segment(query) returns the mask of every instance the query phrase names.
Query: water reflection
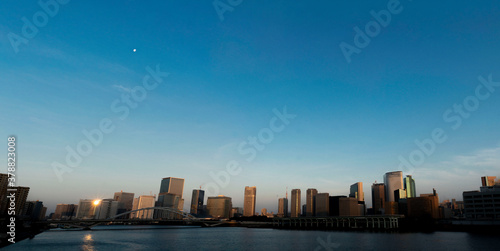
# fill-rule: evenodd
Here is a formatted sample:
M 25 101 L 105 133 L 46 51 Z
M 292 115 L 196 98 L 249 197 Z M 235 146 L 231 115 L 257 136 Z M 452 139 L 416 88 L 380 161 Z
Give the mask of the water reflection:
M 83 241 L 84 242 L 82 246 L 82 250 L 89 251 L 94 251 L 94 241 L 91 234 L 88 234 L 84 236 Z

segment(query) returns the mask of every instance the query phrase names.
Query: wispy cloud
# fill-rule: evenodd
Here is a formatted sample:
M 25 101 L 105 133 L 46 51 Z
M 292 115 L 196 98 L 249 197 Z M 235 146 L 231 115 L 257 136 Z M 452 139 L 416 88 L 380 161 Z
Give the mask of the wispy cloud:
M 500 176 L 500 147 L 492 147 L 494 148 L 481 149 L 469 154 L 464 154 L 453 156 L 449 160 L 426 164 L 422 167 L 416 169 L 414 176 L 418 181 L 417 192 L 422 193 L 429 193 L 433 187 L 444 194 L 446 194 L 452 198 L 461 199 L 463 191 L 475 190 L 479 189 L 481 176 Z

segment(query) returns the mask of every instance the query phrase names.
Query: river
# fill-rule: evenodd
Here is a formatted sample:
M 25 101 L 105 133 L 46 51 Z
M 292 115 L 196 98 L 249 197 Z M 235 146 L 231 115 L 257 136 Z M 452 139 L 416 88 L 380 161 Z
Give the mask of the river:
M 283 230 L 264 228 L 220 227 L 148 226 L 99 226 L 90 231 L 78 230 L 52 230 L 44 232 L 31 239 L 27 239 L 6 247 L 5 250 L 48 250 L 52 251 L 63 250 L 162 250 L 471 250 L 494 249 L 498 244 L 498 235 L 475 234 L 460 232 L 404 233 L 323 231 L 303 230 Z

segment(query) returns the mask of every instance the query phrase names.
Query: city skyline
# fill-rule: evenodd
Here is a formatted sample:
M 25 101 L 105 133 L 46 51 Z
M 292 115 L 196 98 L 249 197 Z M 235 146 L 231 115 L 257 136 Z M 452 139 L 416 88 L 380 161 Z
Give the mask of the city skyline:
M 193 200 L 191 196 L 188 200 L 189 204 L 183 204 L 179 210 L 192 213 L 193 207 L 192 202 L 197 201 L 197 206 L 202 205 L 207 205 L 209 197 L 217 197 L 222 196 L 225 198 L 230 198 L 232 206 L 240 208 L 244 211 L 246 196 L 250 195 L 252 202 L 255 201 L 253 205 L 249 203 L 249 206 L 253 206 L 254 210 L 254 214 L 265 208 L 268 212 L 279 212 L 279 205 L 282 199 L 286 199 L 287 203 L 288 216 L 293 217 L 293 210 L 294 192 L 301 195 L 300 191 L 304 188 L 294 188 L 290 189 L 291 193 L 291 200 L 288 196 L 288 189 L 284 191 L 286 196 L 278 198 L 274 205 L 268 206 L 256 207 L 259 201 L 255 195 L 256 187 L 245 186 L 245 193 L 241 199 L 241 204 L 233 202 L 236 201 L 240 201 L 240 198 L 233 196 L 229 196 L 226 194 L 220 194 L 216 196 L 209 196 L 205 197 L 205 191 L 196 188 L 192 189 L 192 195 L 200 193 L 199 199 Z M 140 202 L 142 196 L 145 198 L 155 198 L 150 200 L 148 206 L 144 206 L 142 207 L 157 206 L 177 207 L 174 205 L 180 205 L 180 201 L 181 197 L 177 197 L 177 195 L 166 192 L 162 193 L 171 197 L 163 198 L 157 194 L 137 194 L 134 198 L 134 192 L 120 190 L 120 192 L 114 192 L 114 196 L 106 196 L 87 198 L 79 198 L 79 202 L 59 202 L 53 206 L 45 203 L 44 206 L 47 207 L 47 214 L 54 213 L 57 205 L 74 204 L 78 205 L 82 201 L 87 201 L 87 203 L 91 204 L 98 200 L 99 202 L 111 199 L 121 202 L 120 196 L 127 195 L 127 201 L 133 198 L 134 204 Z M 308 188 L 305 194 L 302 194 L 297 201 L 304 201 L 300 206 L 300 215 L 302 215 L 302 207 L 308 205 L 308 194 L 310 189 L 314 196 L 314 200 L 312 200 L 314 213 L 316 213 L 316 196 L 320 194 L 325 195 L 324 200 L 327 200 L 329 196 L 339 197 L 339 196 L 356 198 L 352 192 L 354 186 L 357 189 L 362 188 L 363 191 L 368 190 L 370 197 L 362 196 L 364 200 L 357 200 L 363 201 L 366 206 L 365 210 L 369 208 L 373 208 L 373 193 L 379 193 L 379 188 L 373 188 L 382 185 L 381 196 L 381 208 L 384 208 L 385 204 L 391 200 L 385 197 L 390 192 L 387 188 L 384 183 L 373 183 L 368 186 L 363 186 L 362 182 L 357 182 L 347 187 L 344 193 L 335 194 L 313 188 Z M 178 188 L 183 186 L 185 179 L 181 178 L 168 177 L 161 179 L 160 190 L 161 192 L 163 187 L 165 191 L 169 190 L 165 186 L 169 188 L 172 184 L 175 191 L 181 194 L 185 192 L 178 189 Z M 418 190 L 415 190 L 415 180 L 412 176 L 406 175 L 404 181 L 405 183 L 407 178 L 411 178 L 411 183 L 410 190 L 417 198 L 421 195 L 429 194 L 435 188 L 423 188 L 426 189 L 417 193 Z M 488 186 L 500 181 L 496 176 L 482 176 L 478 182 L 478 186 L 484 185 L 484 180 L 489 180 Z M 400 176 L 400 171 L 393 171 L 383 174 L 382 176 L 397 174 L 398 180 Z M 460 199 L 461 197 L 455 198 L 440 198 L 440 201 L 448 201 L 454 199 Z M 159 204 L 157 203 L 164 201 L 168 201 L 167 205 Z M 475 189 L 459 191 L 462 193 L 465 191 L 474 191 L 478 189 Z M 127 208 L 130 202 L 125 202 L 124 206 Z M 399 189 L 404 191 L 406 196 L 407 187 L 403 189 Z M 33 201 L 28 196 L 27 201 Z M 252 197 L 252 189 L 254 190 L 253 195 Z M 186 199 L 182 198 L 182 202 Z M 138 209 L 137 205 L 134 209 Z M 329 209 L 321 209 L 324 211 Z M 247 189 L 250 193 L 247 194 Z
M 349 186 L 355 182 L 364 182 L 365 201 L 370 202 L 371 192 L 367 188 L 376 181 L 381 184 L 383 172 L 400 170 L 417 180 L 417 193 L 435 188 L 443 199 L 461 198 L 460 191 L 477 189 L 477 181 L 469 177 L 500 176 L 500 139 L 498 135 L 500 96 L 499 86 L 500 20 L 498 5 L 487 1 L 469 4 L 446 1 L 429 4 L 416 1 L 400 1 L 399 11 L 392 11 L 390 22 L 379 25 L 380 31 L 359 47 L 367 25 L 379 24 L 382 13 L 388 13 L 387 1 L 334 2 L 321 0 L 317 4 L 246 1 L 220 19 L 211 2 L 98 3 L 73 1 L 61 5 L 45 26 L 26 36 L 26 20 L 32 23 L 35 14 L 45 12 L 38 2 L 24 3 L 9 0 L 0 11 L 0 65 L 4 89 L 0 94 L 0 110 L 5 118 L 0 121 L 0 133 L 5 138 L 16 135 L 18 156 L 17 185 L 30 187 L 29 201 L 41 200 L 53 212 L 57 203 L 76 203 L 81 198 L 113 198 L 113 193 L 123 190 L 137 195 L 158 194 L 158 180 L 166 176 L 185 177 L 185 211 L 193 188 L 206 188 L 205 198 L 222 194 L 233 198 L 233 204 L 243 204 L 241 184 L 257 186 L 261 192 L 255 208 L 275 208 L 277 198 L 285 197 L 285 188 L 315 189 L 335 195 L 347 195 Z M 359 48 L 348 59 L 342 49 L 346 43 Z M 30 41 L 13 46 L 13 33 Z M 7 155 L 1 155 L 0 161 L 7 164 Z

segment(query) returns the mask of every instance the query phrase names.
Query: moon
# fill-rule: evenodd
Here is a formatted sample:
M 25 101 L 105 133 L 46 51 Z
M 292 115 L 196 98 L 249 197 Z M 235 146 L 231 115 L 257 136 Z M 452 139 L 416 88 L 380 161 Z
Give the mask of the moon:
M 136 49 L 133 49 L 133 52 L 136 52 Z

